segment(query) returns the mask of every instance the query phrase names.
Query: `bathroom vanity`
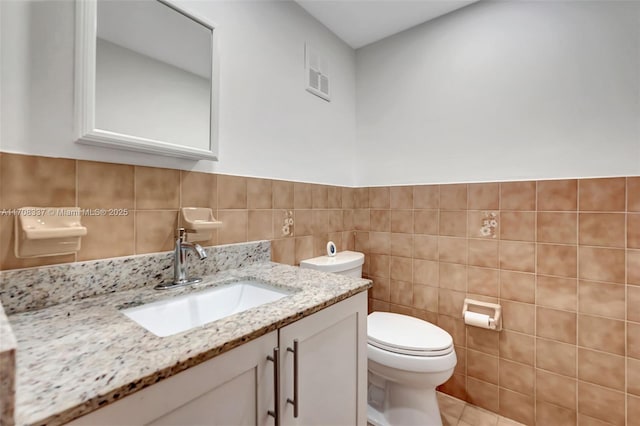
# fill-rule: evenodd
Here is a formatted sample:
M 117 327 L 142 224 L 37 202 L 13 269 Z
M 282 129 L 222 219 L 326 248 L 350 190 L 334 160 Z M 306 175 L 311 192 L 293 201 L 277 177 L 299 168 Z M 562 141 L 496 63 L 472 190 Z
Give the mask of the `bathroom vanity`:
M 152 289 L 152 284 L 76 300 L 69 300 L 36 310 L 12 313 L 13 305 L 6 311 L 17 342 L 15 417 L 16 424 L 174 424 L 294 425 L 323 424 L 366 424 L 366 347 L 367 291 L 370 281 L 272 263 L 268 259 L 268 242 L 244 244 L 255 249 L 238 261 L 229 261 L 230 255 L 221 247 L 209 248 L 211 270 L 194 271 L 206 278 L 202 285 L 165 292 Z M 218 286 L 222 287 L 244 279 L 258 280 L 290 291 L 289 296 L 174 335 L 158 337 L 124 315 L 121 310 Z M 165 254 L 158 254 L 159 258 L 147 260 L 164 271 Z M 18 289 L 4 289 L 3 302 L 12 295 L 16 300 Z M 125 266 L 112 264 L 110 269 L 126 276 Z M 150 267 L 138 264 L 130 271 L 133 276 Z M 97 270 L 96 261 L 77 266 Z M 55 273 L 37 274 L 56 280 Z M 7 271 L 2 278 L 16 278 Z M 63 296 L 53 293 L 52 299 Z
M 362 392 L 367 386 L 359 381 L 366 380 L 366 372 L 359 371 L 359 366 L 366 366 L 366 353 L 361 343 L 366 342 L 366 293 L 363 292 L 288 325 L 178 374 L 70 423 L 74 425 L 108 424 L 113 425 L 147 424 L 152 425 L 312 425 L 365 425 L 366 408 L 358 403 L 364 400 Z

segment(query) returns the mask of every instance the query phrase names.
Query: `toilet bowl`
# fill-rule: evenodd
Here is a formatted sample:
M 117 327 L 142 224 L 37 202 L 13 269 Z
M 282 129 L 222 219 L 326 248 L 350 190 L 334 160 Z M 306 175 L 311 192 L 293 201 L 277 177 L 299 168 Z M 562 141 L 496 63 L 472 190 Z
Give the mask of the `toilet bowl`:
M 439 327 L 417 318 L 393 313 L 375 312 L 368 315 L 368 396 L 368 422 L 375 426 L 442 426 L 436 395 L 436 387 L 445 382 L 451 377 L 457 361 L 451 336 Z M 363 253 L 344 251 L 332 256 L 322 256 L 301 261 L 300 267 L 356 277 L 362 277 Z
M 368 422 L 375 426 L 442 426 L 436 395 L 436 387 L 445 382 L 451 377 L 457 361 L 452 338 L 447 332 L 436 326 L 420 319 L 398 314 L 382 312 L 373 312 L 368 317 Z

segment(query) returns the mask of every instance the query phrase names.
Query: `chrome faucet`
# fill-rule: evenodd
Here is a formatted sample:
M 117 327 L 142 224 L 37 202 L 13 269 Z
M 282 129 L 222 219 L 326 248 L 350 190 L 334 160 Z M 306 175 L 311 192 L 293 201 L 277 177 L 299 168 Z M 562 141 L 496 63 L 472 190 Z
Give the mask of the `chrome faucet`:
M 187 259 L 188 251 L 192 251 L 197 254 L 200 260 L 203 260 L 207 258 L 206 252 L 199 244 L 187 242 L 186 239 L 187 232 L 194 232 L 180 227 L 176 232 L 176 238 L 174 252 L 174 277 L 173 281 L 159 284 L 155 286 L 155 289 L 168 289 L 180 287 L 201 282 L 202 278 L 195 277 L 193 278 L 188 278 L 187 265 Z

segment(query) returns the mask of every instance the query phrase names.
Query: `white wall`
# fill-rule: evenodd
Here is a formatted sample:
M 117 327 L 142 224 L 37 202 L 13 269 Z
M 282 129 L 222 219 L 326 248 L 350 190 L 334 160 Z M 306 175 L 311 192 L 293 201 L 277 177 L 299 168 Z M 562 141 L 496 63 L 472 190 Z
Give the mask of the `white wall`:
M 514 2 L 480 2 L 361 49 L 357 51 L 357 185 L 376 185 L 630 175 L 640 175 L 640 2 Z
M 73 6 L 68 0 L 39 2 L 0 0 L 2 53 L 0 151 L 119 162 L 344 185 L 373 185 L 627 175 L 640 175 L 640 2 L 480 2 L 359 50 L 356 54 L 293 2 L 263 1 L 210 2 L 179 0 L 181 4 L 211 19 L 219 27 L 221 60 L 220 163 L 194 162 L 73 144 L 72 138 L 73 36 Z M 331 57 L 333 96 L 330 104 L 304 91 L 303 54 L 305 40 Z M 357 61 L 357 103 L 354 94 Z
M 355 130 L 355 54 L 352 50 L 293 2 L 263 1 L 225 1 L 205 2 L 180 0 L 180 4 L 217 24 L 220 44 L 220 95 L 219 162 L 181 160 L 75 144 L 73 140 L 73 83 L 74 7 L 70 0 L 27 1 L 1 0 L 1 49 L 2 53 L 0 151 L 199 170 L 222 173 L 344 185 L 352 185 L 355 180 L 353 173 Z M 332 69 L 332 102 L 328 103 L 306 92 L 304 84 L 304 44 L 306 40 L 329 57 Z

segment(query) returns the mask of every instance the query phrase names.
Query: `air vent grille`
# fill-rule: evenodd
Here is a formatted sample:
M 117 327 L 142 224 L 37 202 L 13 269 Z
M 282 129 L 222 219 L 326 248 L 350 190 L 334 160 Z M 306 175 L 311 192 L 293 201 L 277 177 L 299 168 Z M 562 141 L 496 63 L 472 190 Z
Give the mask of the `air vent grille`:
M 327 101 L 330 101 L 330 87 L 329 64 L 328 60 L 322 56 L 313 48 L 309 44 L 305 44 L 305 63 L 307 91 Z

